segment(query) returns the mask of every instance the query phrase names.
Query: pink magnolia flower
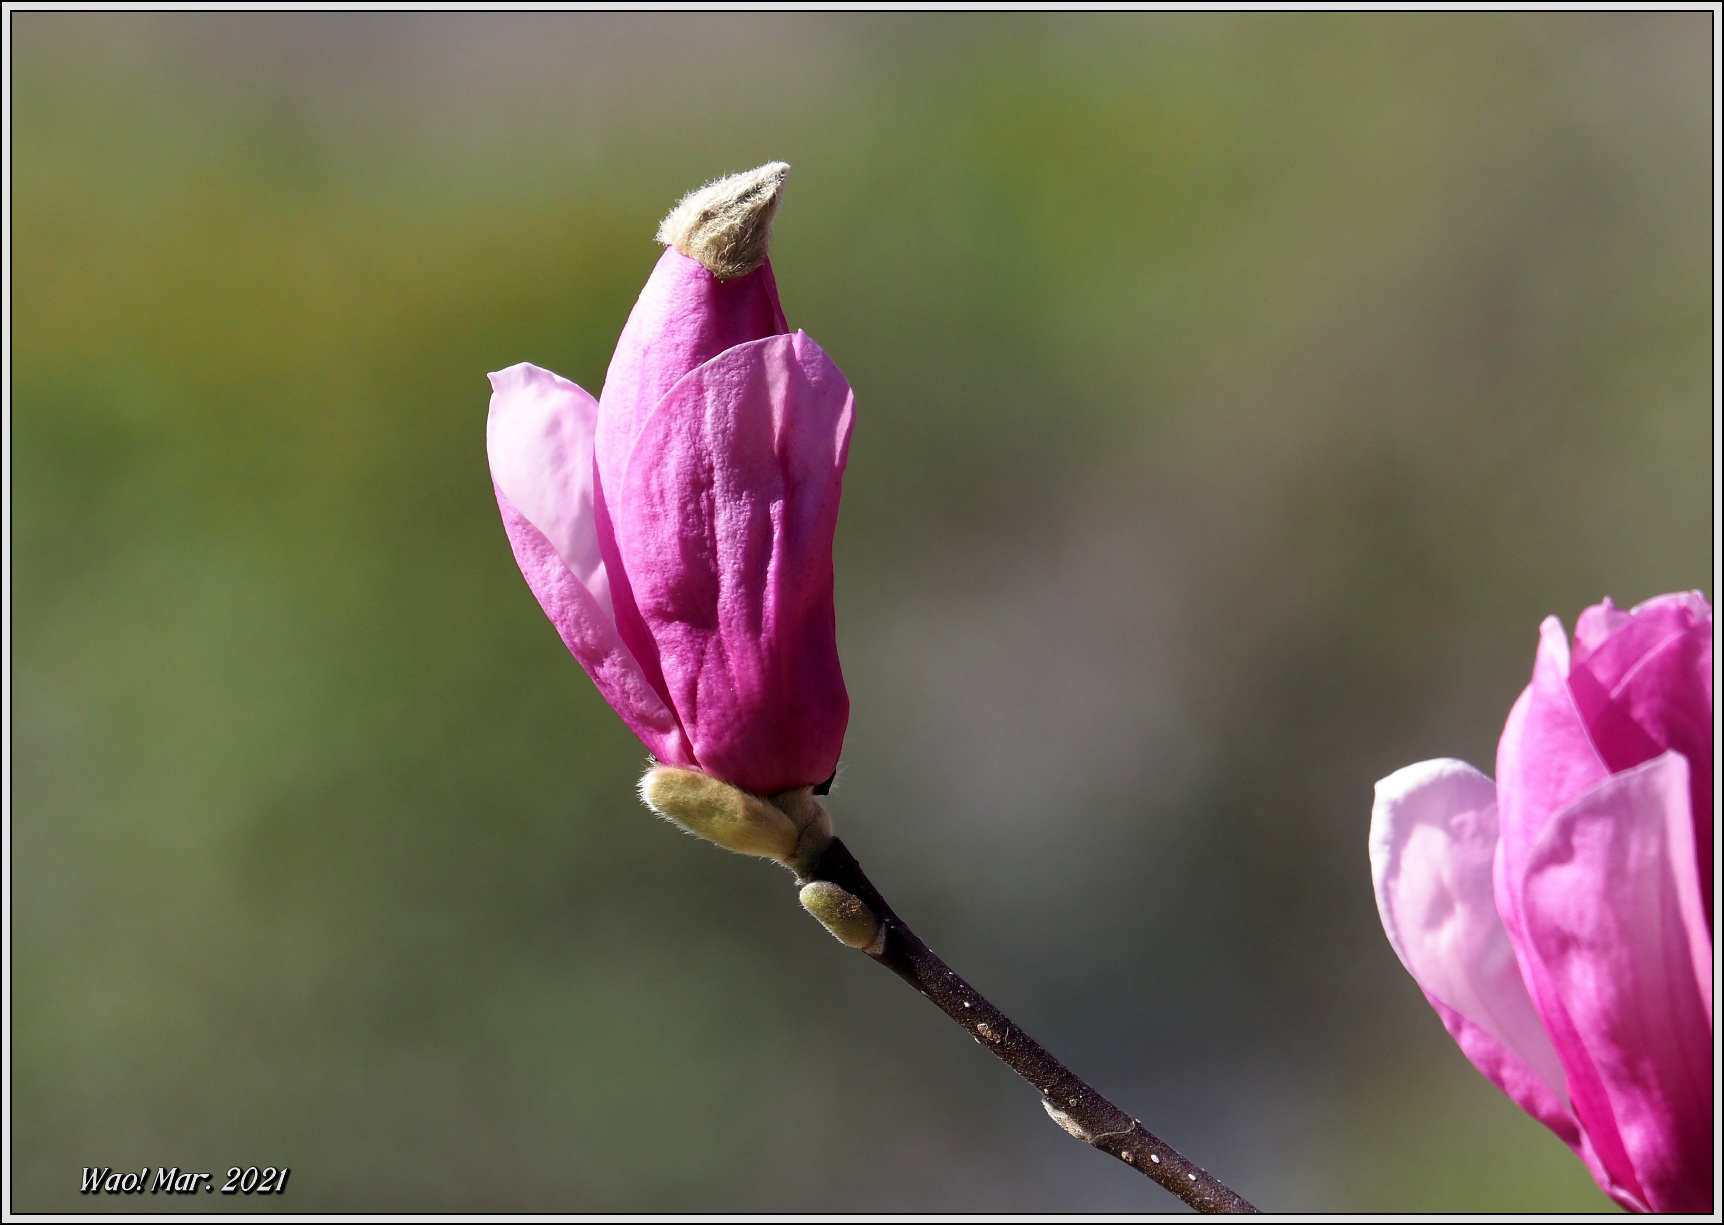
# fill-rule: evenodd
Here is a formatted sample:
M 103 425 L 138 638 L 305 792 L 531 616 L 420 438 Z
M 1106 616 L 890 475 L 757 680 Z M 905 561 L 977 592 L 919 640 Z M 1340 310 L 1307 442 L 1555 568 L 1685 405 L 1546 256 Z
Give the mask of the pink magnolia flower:
M 764 244 L 786 167 L 776 163 L 692 194 L 665 224 L 686 221 L 656 266 L 624 327 L 598 401 L 571 381 L 525 362 L 494 374 L 486 441 L 497 499 L 516 559 L 532 591 L 567 645 L 617 712 L 661 763 L 698 769 L 760 796 L 823 782 L 834 773 L 849 713 L 834 631 L 832 547 L 853 414 L 853 396 L 844 375 L 806 334 L 788 330 Z M 712 217 L 727 225 L 723 262 L 713 258 Z M 736 224 L 758 258 L 737 263 Z M 724 281 L 680 244 L 732 274 Z
M 1713 1201 L 1712 978 L 1712 612 L 1701 594 L 1660 596 L 1624 613 L 1605 601 L 1580 615 L 1572 651 L 1558 619 L 1545 620 L 1531 683 L 1510 712 L 1498 751 L 1496 784 L 1462 761 L 1435 760 L 1404 768 L 1378 783 L 1369 843 L 1378 909 L 1391 944 L 1466 1055 L 1484 1075 L 1573 1148 L 1608 1195 L 1628 1209 L 1661 1212 L 1709 1212 Z

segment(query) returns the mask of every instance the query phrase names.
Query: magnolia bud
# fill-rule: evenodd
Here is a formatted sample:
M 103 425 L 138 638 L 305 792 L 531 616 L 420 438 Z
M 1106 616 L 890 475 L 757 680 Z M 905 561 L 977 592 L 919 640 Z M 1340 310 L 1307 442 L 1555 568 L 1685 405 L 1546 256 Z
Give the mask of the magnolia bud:
M 852 948 L 867 949 L 874 945 L 881 932 L 880 921 L 863 901 L 834 883 L 827 881 L 812 881 L 800 890 L 799 899 L 804 908 L 822 923 L 835 938 Z

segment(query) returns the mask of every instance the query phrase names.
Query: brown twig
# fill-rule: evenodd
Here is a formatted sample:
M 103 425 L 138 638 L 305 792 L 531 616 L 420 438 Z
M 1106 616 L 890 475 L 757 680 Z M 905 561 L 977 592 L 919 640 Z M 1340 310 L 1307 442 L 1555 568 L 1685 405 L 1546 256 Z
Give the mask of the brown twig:
M 1258 1210 L 1211 1175 L 1186 1159 L 1075 1075 L 953 971 L 896 916 L 840 839 L 834 838 L 802 876 L 800 884 L 827 880 L 863 901 L 883 925 L 881 935 L 864 951 L 908 982 L 1041 1093 L 1049 1116 L 1070 1134 L 1132 1166 L 1202 1213 L 1254 1213 Z

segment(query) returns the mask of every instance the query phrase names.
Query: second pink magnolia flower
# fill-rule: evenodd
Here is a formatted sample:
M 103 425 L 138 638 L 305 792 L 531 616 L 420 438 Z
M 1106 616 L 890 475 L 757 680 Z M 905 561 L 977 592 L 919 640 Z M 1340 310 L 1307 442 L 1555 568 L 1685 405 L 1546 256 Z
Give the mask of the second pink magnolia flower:
M 1461 761 L 1437 760 L 1406 767 L 1378 783 L 1371 833 L 1371 864 L 1380 914 L 1391 943 L 1464 1052 L 1479 1070 L 1574 1149 L 1606 1192 L 1625 1208 L 1661 1212 L 1710 1212 L 1714 1153 L 1712 1075 L 1712 612 L 1698 592 L 1659 597 L 1625 613 L 1605 601 L 1580 615 L 1572 648 L 1555 617 L 1544 622 L 1532 680 L 1510 714 L 1499 745 L 1496 783 Z
M 541 606 L 611 705 L 662 763 L 698 769 L 760 796 L 823 782 L 835 771 L 849 713 L 834 632 L 832 546 L 853 415 L 852 389 L 828 356 L 802 332 L 789 332 L 761 231 L 757 267 L 726 280 L 675 248 L 665 250 L 623 329 L 599 400 L 557 374 L 523 363 L 495 373 L 486 441 L 497 499 L 516 559 Z M 756 193 L 741 200 L 743 220 L 769 224 L 784 170 L 778 165 L 725 181 Z

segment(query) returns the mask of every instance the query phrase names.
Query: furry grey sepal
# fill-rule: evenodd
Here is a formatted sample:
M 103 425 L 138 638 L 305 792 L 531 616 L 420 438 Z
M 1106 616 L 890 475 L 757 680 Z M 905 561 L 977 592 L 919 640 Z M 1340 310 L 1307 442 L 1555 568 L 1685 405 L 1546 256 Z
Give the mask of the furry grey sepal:
M 703 264 L 721 282 L 743 276 L 759 267 L 767 258 L 772 223 L 781 201 L 783 185 L 789 168 L 787 163 L 771 162 L 752 170 L 722 178 L 691 191 L 679 201 L 660 225 L 656 240 Z

